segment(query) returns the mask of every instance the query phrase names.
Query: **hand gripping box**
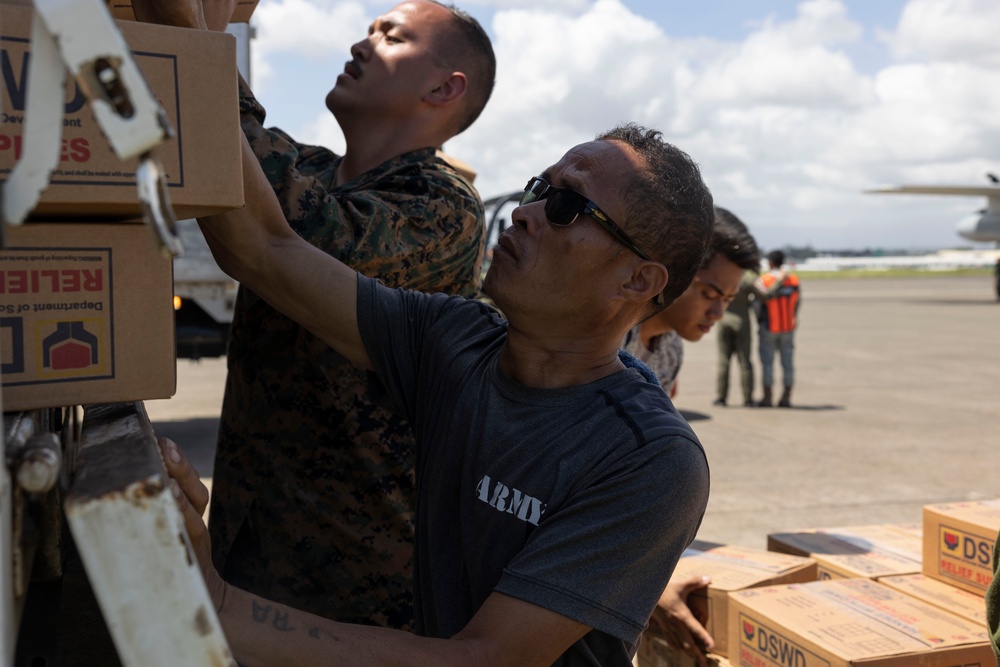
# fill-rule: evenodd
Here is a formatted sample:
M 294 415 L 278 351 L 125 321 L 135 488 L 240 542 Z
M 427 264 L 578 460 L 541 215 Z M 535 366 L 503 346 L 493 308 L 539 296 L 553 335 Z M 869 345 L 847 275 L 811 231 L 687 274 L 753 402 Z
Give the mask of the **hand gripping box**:
M 860 577 L 873 578 L 884 576 L 919 573 L 921 569 L 922 538 L 920 524 L 881 524 L 793 531 L 768 535 L 768 550 L 810 557 L 816 561 L 818 569 L 818 579 L 830 579 Z
M 653 632 L 648 631 L 643 634 L 641 643 L 632 664 L 636 667 L 699 667 L 698 663 L 692 656 L 672 648 L 664 637 Z M 723 656 L 710 652 L 706 657 L 707 667 L 732 667 L 733 663 Z
M 929 577 L 943 581 L 964 590 L 983 596 L 992 580 L 993 570 L 992 554 L 1000 525 L 1000 499 L 993 500 L 961 502 L 929 505 L 924 507 L 923 573 Z
M 172 299 L 172 263 L 156 250 L 150 230 L 142 224 L 28 224 L 7 229 L 6 247 L 0 250 L 0 369 L 2 408 L 7 411 L 172 397 L 176 386 L 175 345 Z
M 743 667 L 993 667 L 994 659 L 985 627 L 871 580 L 857 578 L 760 588 L 731 593 L 730 604 L 731 663 Z
M 676 580 L 705 575 L 711 578 L 710 585 L 689 595 L 688 603 L 697 617 L 701 618 L 706 629 L 715 641 L 714 652 L 722 656 L 729 656 L 728 619 L 728 608 L 729 592 L 762 586 L 813 581 L 817 579 L 817 565 L 812 559 L 729 545 L 716 545 L 697 541 L 693 546 L 684 552 L 672 576 Z
M 179 219 L 223 212 L 243 205 L 243 197 L 235 38 L 225 33 L 181 29 L 126 21 L 116 22 L 133 56 L 177 135 L 152 151 L 164 167 L 168 194 Z M 104 222 L 141 219 L 135 176 L 137 161 L 120 162 L 104 137 L 79 86 L 69 77 L 66 90 L 59 163 L 30 218 L 34 220 L 93 221 Z M 0 181 L 6 181 L 25 148 L 24 125 L 27 113 L 27 83 L 31 60 L 30 43 L 32 9 L 0 3 Z

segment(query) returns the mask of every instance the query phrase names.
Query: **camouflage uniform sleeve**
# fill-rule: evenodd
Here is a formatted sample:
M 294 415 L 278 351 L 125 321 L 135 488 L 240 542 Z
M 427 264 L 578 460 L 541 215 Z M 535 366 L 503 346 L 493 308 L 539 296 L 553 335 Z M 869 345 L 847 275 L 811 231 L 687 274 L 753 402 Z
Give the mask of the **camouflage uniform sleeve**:
M 477 296 L 484 248 L 484 217 L 482 201 L 471 185 L 429 148 L 400 156 L 338 188 L 335 178 L 339 157 L 324 148 L 299 144 L 279 130 L 263 128 L 265 112 L 241 79 L 240 86 L 241 127 L 276 195 L 288 222 L 304 239 L 367 276 L 375 277 L 392 287 Z
M 428 292 L 443 292 L 473 297 L 479 292 L 484 246 L 484 218 L 481 201 L 469 185 L 455 173 L 449 174 L 439 167 L 425 166 L 419 174 L 400 173 L 383 184 L 384 190 L 352 192 L 343 202 L 346 215 L 354 220 L 367 221 L 355 229 L 354 267 L 365 275 L 377 277 L 390 286 L 397 286 Z

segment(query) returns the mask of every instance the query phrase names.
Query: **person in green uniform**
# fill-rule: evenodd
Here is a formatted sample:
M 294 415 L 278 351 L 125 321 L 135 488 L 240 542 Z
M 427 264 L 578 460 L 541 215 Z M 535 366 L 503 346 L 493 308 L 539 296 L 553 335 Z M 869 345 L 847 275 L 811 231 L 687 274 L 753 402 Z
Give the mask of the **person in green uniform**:
M 717 337 L 718 352 L 717 389 L 714 406 L 727 406 L 731 360 L 735 354 L 739 371 L 744 407 L 753 407 L 754 372 L 751 357 L 751 336 L 750 307 L 751 297 L 754 293 L 754 283 L 758 274 L 757 269 L 744 271 L 735 297 L 729 304 L 720 322 Z
M 415 500 L 413 438 L 410 426 L 387 402 L 369 376 L 247 288 L 240 288 L 228 343 L 228 372 L 214 467 L 210 520 L 214 563 L 229 581 L 273 600 L 337 620 L 402 628 L 412 628 L 412 565 Z M 244 80 L 238 86 L 241 127 L 292 229 L 315 247 L 387 286 L 471 296 L 479 294 L 485 240 L 483 206 L 473 186 L 436 153 L 445 142 L 471 125 L 489 99 L 495 78 L 495 59 L 488 36 L 474 19 L 456 8 L 425 0 L 404 1 L 374 20 L 367 34 L 354 44 L 325 101 L 347 140 L 344 155 L 296 142 L 281 130 L 265 128 L 265 112 Z M 136 12 L 149 20 L 184 25 L 194 22 L 179 2 L 172 17 L 142 2 Z M 205 2 L 201 9 L 208 29 L 224 29 L 232 2 Z

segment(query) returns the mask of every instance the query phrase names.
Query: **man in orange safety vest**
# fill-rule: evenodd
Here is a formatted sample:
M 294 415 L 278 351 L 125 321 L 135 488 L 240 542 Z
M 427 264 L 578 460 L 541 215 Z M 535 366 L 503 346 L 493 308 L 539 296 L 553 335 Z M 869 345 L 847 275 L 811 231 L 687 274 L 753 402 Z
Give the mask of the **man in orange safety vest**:
M 762 302 L 758 312 L 760 322 L 759 337 L 759 352 L 762 368 L 763 398 L 758 404 L 762 407 L 772 407 L 773 364 L 775 348 L 779 351 L 783 377 L 783 391 L 778 403 L 778 407 L 790 407 L 791 390 L 794 383 L 794 333 L 797 326 L 797 316 L 800 303 L 800 288 L 798 276 L 782 269 L 785 259 L 783 251 L 775 250 L 768 254 L 769 271 L 760 276 L 755 283 L 757 294 Z

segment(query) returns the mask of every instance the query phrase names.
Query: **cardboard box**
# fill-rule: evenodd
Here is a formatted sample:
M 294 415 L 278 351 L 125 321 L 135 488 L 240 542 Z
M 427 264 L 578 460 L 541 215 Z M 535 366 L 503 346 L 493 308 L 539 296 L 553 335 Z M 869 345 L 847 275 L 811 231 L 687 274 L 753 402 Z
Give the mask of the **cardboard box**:
M 768 550 L 813 558 L 818 563 L 817 579 L 832 579 L 862 577 L 866 578 L 917 573 L 921 572 L 921 558 L 922 542 L 921 533 L 915 524 L 873 525 L 802 530 L 768 535 Z
M 647 630 L 644 634 L 633 663 L 636 667 L 699 667 L 698 663 L 691 656 L 670 647 L 665 638 L 651 631 Z M 715 653 L 711 653 L 706 656 L 708 663 L 708 667 L 732 667 L 732 663 L 724 657 Z
M 811 559 L 741 547 L 695 543 L 694 547 L 685 551 L 672 575 L 673 579 L 707 575 L 711 577 L 711 583 L 708 587 L 692 593 L 687 600 L 697 617 L 704 619 L 703 624 L 715 642 L 714 652 L 722 656 L 729 656 L 728 621 L 728 594 L 733 591 L 762 586 L 813 581 L 817 579 L 817 565 Z
M 237 4 L 230 22 L 233 23 L 243 23 L 248 22 L 260 0 L 237 0 Z M 135 20 L 132 4 L 130 0 L 108 0 L 108 7 L 113 17 L 120 20 Z
M 730 659 L 734 664 L 750 667 L 908 667 L 918 664 L 922 667 L 993 666 L 994 660 L 986 628 L 874 581 L 860 578 L 816 582 L 755 589 L 731 593 L 730 632 L 735 641 Z
M 150 229 L 140 224 L 31 224 L 7 229 L 6 247 L 0 250 L 0 371 L 3 411 L 172 397 L 176 387 L 175 339 L 172 300 L 172 262 L 156 251 Z
M 136 60 L 177 135 L 153 150 L 165 169 L 168 193 L 178 218 L 191 218 L 242 207 L 243 200 L 235 38 L 225 33 L 189 30 L 130 22 L 117 22 Z M 122 162 L 115 156 L 92 114 L 91 107 L 73 79 L 68 80 L 60 162 L 33 213 L 32 220 L 105 222 L 142 219 L 135 178 L 137 160 Z M 0 3 L 0 81 L 0 181 L 6 180 L 22 153 L 32 10 Z
M 882 577 L 878 581 L 883 584 L 963 617 L 983 627 L 987 626 L 985 601 L 984 597 L 955 587 L 922 574 Z
M 929 505 L 924 507 L 923 574 L 976 594 L 984 595 L 992 579 L 993 571 L 993 549 L 1000 526 L 1000 499 L 984 501 L 976 501 Z

